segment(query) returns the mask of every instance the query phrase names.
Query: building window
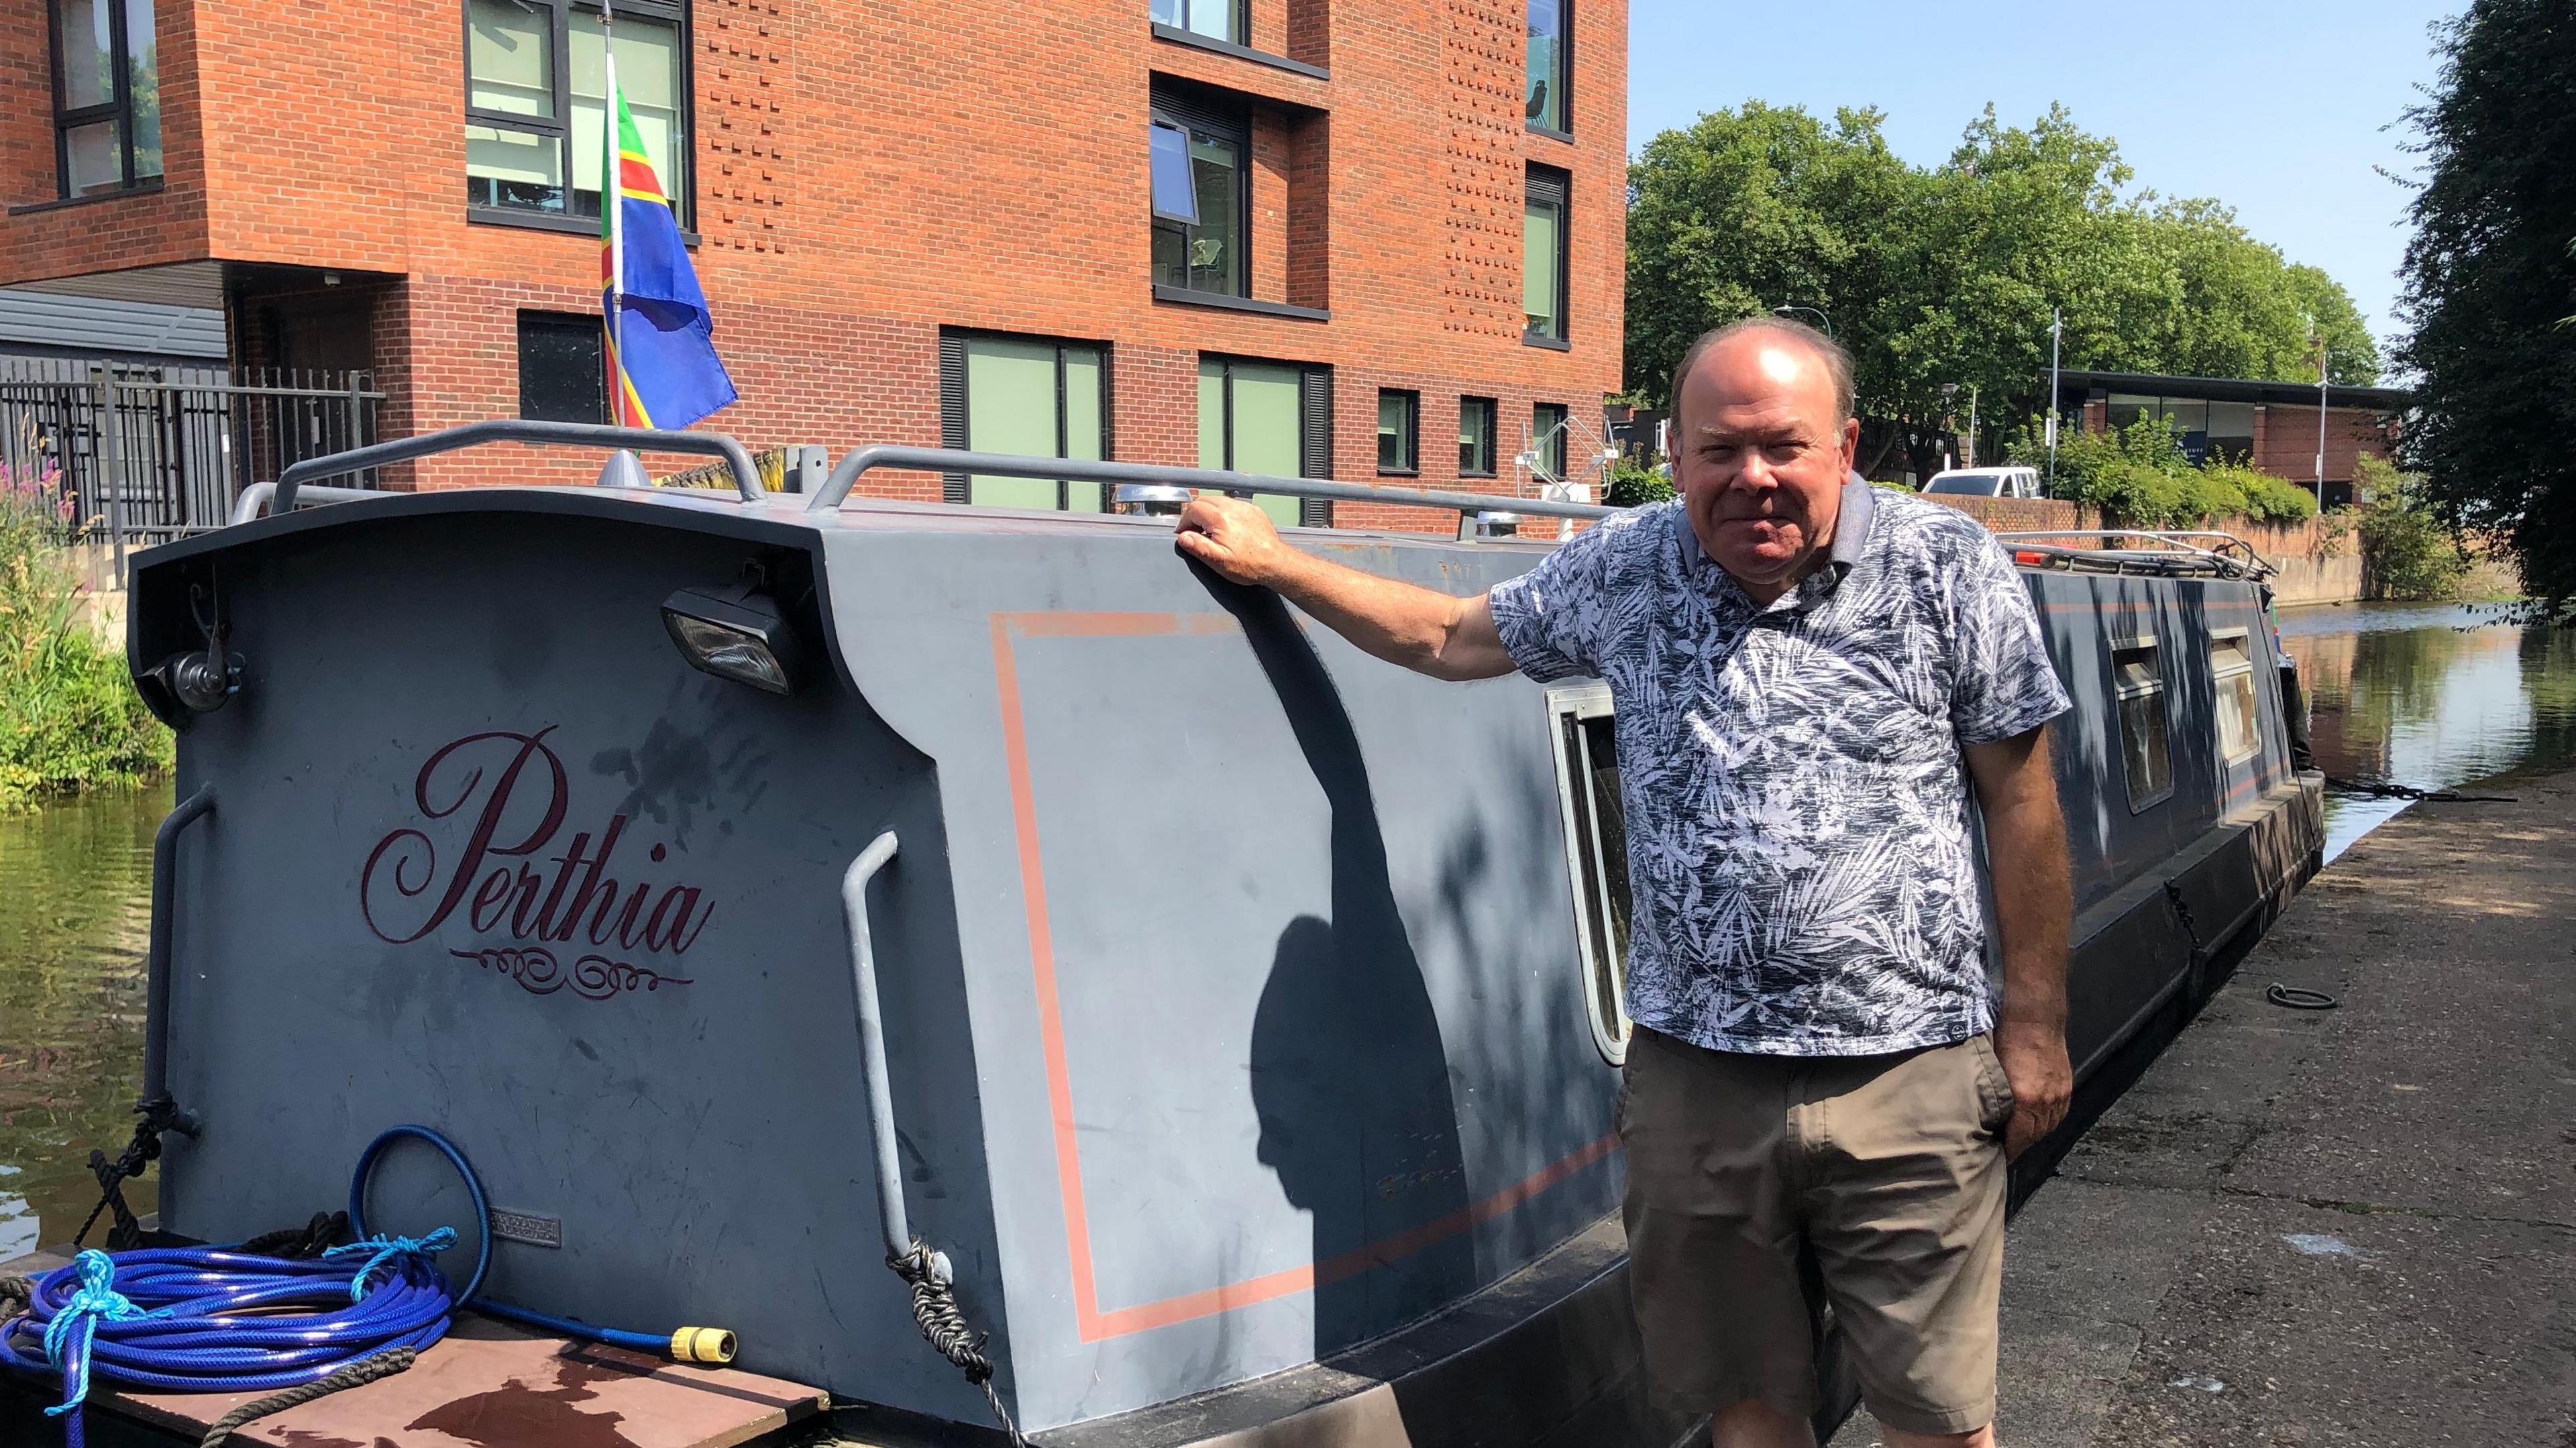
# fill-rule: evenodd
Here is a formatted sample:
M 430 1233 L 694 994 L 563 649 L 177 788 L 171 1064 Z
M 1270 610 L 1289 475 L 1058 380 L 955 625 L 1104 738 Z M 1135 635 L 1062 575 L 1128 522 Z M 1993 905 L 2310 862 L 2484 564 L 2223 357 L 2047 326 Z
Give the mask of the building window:
M 993 453 L 1098 461 L 1109 457 L 1108 350 L 1099 344 L 1010 335 L 942 332 L 941 345 L 943 446 Z M 954 473 L 945 480 L 947 501 L 982 505 L 1083 512 L 1104 512 L 1104 486 L 1095 482 Z
M 2207 453 L 2211 460 L 2244 464 L 2250 462 L 2254 444 L 2255 405 L 2248 403 L 2213 402 L 2207 406 Z
M 2249 630 L 2239 629 L 2219 632 L 2212 635 L 2210 656 L 2221 758 L 2231 765 L 2253 755 L 2260 741 L 2255 673 Z
M 1550 691 L 1549 700 L 1556 724 L 1555 751 L 1564 839 L 1574 899 L 1576 930 L 1588 1021 L 1598 1048 L 1612 1065 L 1622 1062 L 1632 1026 L 1624 1010 L 1625 961 L 1630 931 L 1631 899 L 1615 721 L 1608 689 L 1597 684 Z
M 1190 32 L 1223 42 L 1240 45 L 1248 45 L 1248 6 L 1244 0 L 1151 0 L 1151 15 L 1154 22 Z
M 1384 389 L 1379 392 L 1377 431 L 1377 469 L 1382 474 L 1414 474 L 1418 472 L 1418 429 L 1420 400 L 1418 392 Z
M 600 424 L 608 420 L 602 322 L 599 316 L 523 311 L 518 313 L 519 414 L 523 419 Z
M 1568 176 L 1562 171 L 1533 165 L 1528 168 L 1525 205 L 1523 277 L 1526 339 L 1561 344 L 1566 338 Z
M 1542 472 L 1549 481 L 1561 482 L 1566 480 L 1567 459 L 1568 411 L 1564 405 L 1540 403 L 1533 405 L 1529 456 L 1536 470 Z
M 54 0 L 51 7 L 58 194 L 66 198 L 113 193 L 163 175 L 157 52 L 153 0 Z
M 1330 372 L 1324 368 L 1205 355 L 1199 365 L 1199 463 L 1200 467 L 1279 477 L 1330 477 Z M 1279 525 L 1329 526 L 1329 507 L 1281 495 L 1257 494 L 1252 498 Z
M 2173 783 L 2169 756 L 2168 727 L 2158 644 L 2152 637 L 2116 643 L 2111 650 L 2129 804 L 2135 813 L 2171 795 Z
M 1568 89 L 1570 62 L 1568 13 L 1570 0 L 1527 0 L 1526 115 L 1530 125 L 1561 134 L 1570 132 Z
M 1154 100 L 1149 134 L 1153 186 L 1152 281 L 1157 285 L 1230 296 L 1248 296 L 1249 134 L 1244 115 L 1160 93 Z
M 606 136 L 606 41 L 598 7 L 561 0 L 467 0 L 465 50 L 467 86 L 465 132 L 469 206 L 501 212 L 580 218 L 598 217 Z M 649 160 L 681 227 L 690 226 L 688 77 L 681 7 L 666 0 L 621 0 L 614 23 L 617 78 Z
M 1466 397 L 1461 399 L 1459 426 L 1459 472 L 1462 477 L 1492 477 L 1495 471 L 1496 400 L 1489 398 Z

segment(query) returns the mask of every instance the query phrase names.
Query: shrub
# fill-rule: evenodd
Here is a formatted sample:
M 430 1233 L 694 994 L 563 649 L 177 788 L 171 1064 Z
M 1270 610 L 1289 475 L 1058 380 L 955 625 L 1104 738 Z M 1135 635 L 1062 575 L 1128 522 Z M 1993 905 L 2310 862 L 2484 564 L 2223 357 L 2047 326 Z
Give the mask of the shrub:
M 1669 478 L 1634 461 L 1623 453 L 1610 467 L 1603 503 L 1612 507 L 1634 507 L 1666 500 L 1675 496 L 1675 490 Z
M 2061 427 L 2055 469 L 2054 496 L 2098 509 L 2107 527 L 2188 529 L 2239 517 L 2262 523 L 2294 523 L 2316 515 L 2314 500 L 2294 484 L 2245 466 L 2222 462 L 2194 468 L 2176 435 L 2161 420 L 2143 418 L 2119 432 L 2087 432 Z M 2017 464 L 2046 467 L 2047 454 L 2042 427 L 2037 421 L 2007 439 L 2007 457 Z
M 2459 537 L 2433 512 L 2423 478 L 2366 455 L 2356 462 L 2356 488 L 2366 593 L 2373 598 L 2418 601 L 2442 601 L 2454 597 L 2472 562 Z
M 39 794 L 134 783 L 171 767 L 174 741 L 169 731 L 145 710 L 120 652 L 101 645 L 79 617 L 84 591 L 66 557 L 75 506 L 55 470 L 36 473 L 0 468 L 0 810 L 22 810 Z

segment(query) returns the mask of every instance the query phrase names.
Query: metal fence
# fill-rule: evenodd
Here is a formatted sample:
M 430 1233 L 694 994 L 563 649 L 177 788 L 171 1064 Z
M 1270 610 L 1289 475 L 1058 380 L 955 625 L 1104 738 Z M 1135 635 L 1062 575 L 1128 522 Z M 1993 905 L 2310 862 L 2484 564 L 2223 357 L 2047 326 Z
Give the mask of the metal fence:
M 383 399 L 368 374 L 295 370 L 133 366 L 72 359 L 0 359 L 0 460 L 17 476 L 41 476 L 58 469 L 85 540 L 112 546 L 121 583 L 126 549 L 223 526 L 240 491 L 256 483 L 272 482 L 295 461 L 377 442 L 377 408 Z M 372 487 L 377 479 L 366 475 L 353 484 Z

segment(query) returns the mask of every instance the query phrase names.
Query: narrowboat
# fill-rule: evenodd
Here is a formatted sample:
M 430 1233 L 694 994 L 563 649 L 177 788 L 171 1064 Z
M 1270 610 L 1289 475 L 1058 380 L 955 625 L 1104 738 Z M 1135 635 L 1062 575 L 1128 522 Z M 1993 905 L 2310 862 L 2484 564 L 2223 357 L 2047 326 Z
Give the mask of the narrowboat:
M 156 890 L 147 1092 L 168 1106 L 159 1228 L 188 1241 L 237 1241 L 341 1200 L 351 1162 L 390 1125 L 428 1123 L 468 1153 L 490 1199 L 487 1296 L 595 1323 L 723 1323 L 747 1368 L 829 1388 L 891 1442 L 997 1442 L 996 1411 L 1046 1445 L 1672 1444 L 1690 1430 L 1648 1402 L 1628 1317 L 1616 1128 L 1626 885 L 1612 697 L 1598 684 L 1438 683 L 1367 658 L 1268 593 L 1231 587 L 1176 555 L 1168 517 L 1109 504 L 1195 486 L 1302 502 L 1409 501 L 1458 514 L 1460 537 L 1300 529 L 1295 543 L 1378 574 L 1470 594 L 1529 568 L 1553 545 L 1500 519 L 1601 516 L 1586 506 L 1114 464 L 874 447 L 764 489 L 731 439 L 500 422 L 304 463 L 226 528 L 138 555 L 128 625 L 136 676 L 179 736 L 178 797 Z M 2127 1081 L 2319 864 L 2321 777 L 2297 770 L 2259 559 L 2222 543 L 2009 539 L 2077 707 L 2054 736 L 2078 884 L 2071 1041 L 2091 1110 Z M 312 481 L 492 439 L 656 448 L 674 442 L 723 455 L 735 491 L 632 485 L 373 492 Z M 1057 478 L 1098 511 L 1029 512 L 849 497 L 869 469 Z M 406 1231 L 462 1220 L 458 1182 L 432 1152 L 385 1160 L 370 1210 Z M 927 1340 L 895 1258 L 912 1258 L 991 1367 L 990 1398 Z

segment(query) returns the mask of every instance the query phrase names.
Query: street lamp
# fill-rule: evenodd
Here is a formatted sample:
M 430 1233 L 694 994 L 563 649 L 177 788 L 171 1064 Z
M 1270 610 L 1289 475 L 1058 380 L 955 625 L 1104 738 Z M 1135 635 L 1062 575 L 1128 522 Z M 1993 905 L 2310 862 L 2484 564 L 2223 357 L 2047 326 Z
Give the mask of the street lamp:
M 1834 338 L 1834 333 L 1832 323 L 1826 313 L 1819 309 L 1805 306 L 1783 305 L 1771 309 L 1774 315 L 1787 316 L 1794 313 L 1807 313 L 1815 317 L 1828 338 Z

